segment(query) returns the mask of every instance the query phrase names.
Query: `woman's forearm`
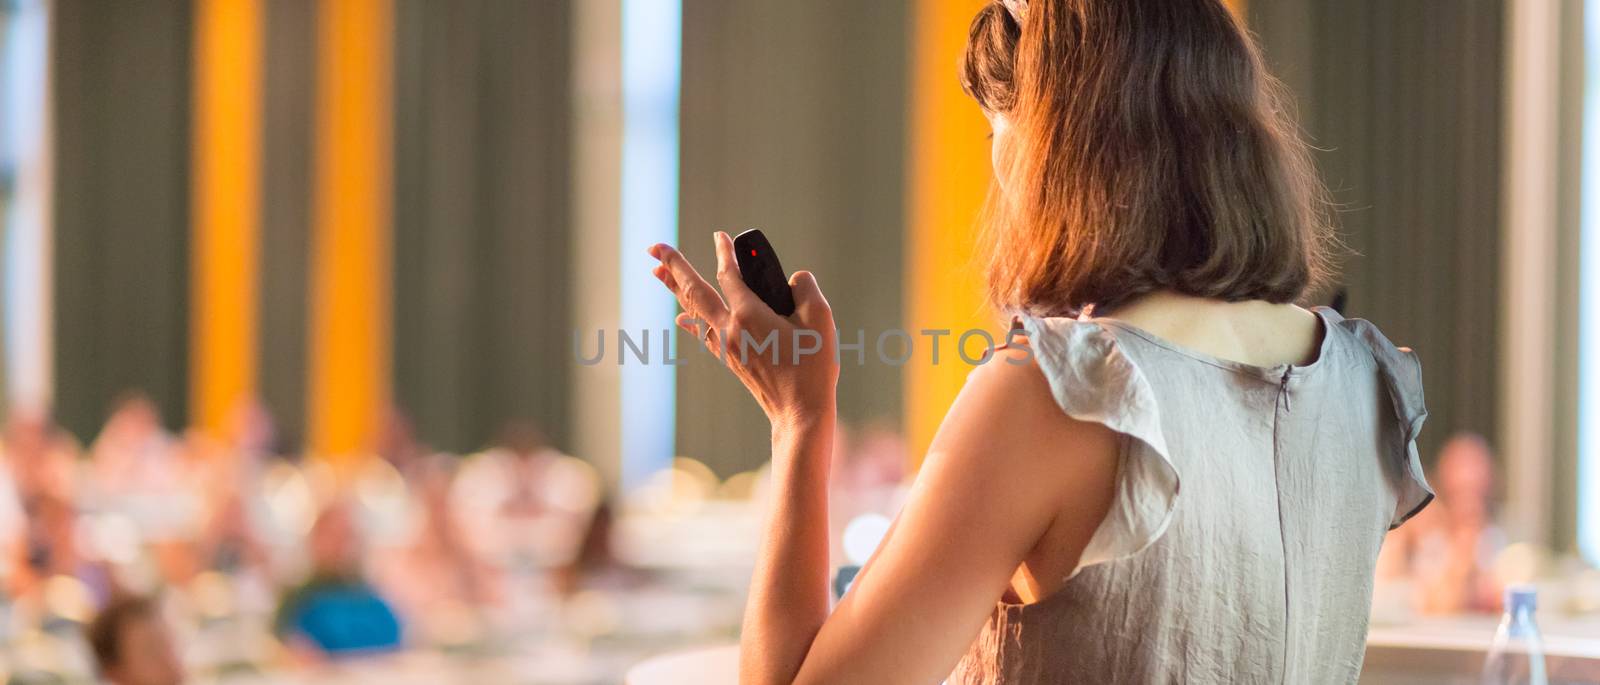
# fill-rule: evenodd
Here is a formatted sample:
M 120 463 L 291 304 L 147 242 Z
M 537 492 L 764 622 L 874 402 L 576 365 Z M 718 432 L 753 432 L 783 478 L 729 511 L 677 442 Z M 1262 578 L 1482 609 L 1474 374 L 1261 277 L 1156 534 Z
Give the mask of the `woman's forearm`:
M 828 613 L 829 540 L 827 487 L 836 418 L 832 407 L 798 421 L 774 421 L 772 433 L 772 506 L 759 549 L 743 624 L 740 661 L 741 683 L 792 683 Z
M 652 273 L 672 291 L 683 311 L 676 323 L 703 341 L 750 391 L 772 422 L 773 506 L 758 553 L 741 639 L 741 683 L 787 683 L 793 681 L 828 613 L 828 561 L 827 480 L 833 440 L 839 365 L 835 350 L 833 313 L 811 273 L 798 271 L 788 281 L 795 302 L 793 314 L 779 315 L 743 282 L 732 238 L 720 230 L 715 236 L 720 296 L 677 249 L 665 244 L 651 245 L 650 254 L 661 262 Z M 775 351 L 772 359 L 729 354 L 729 342 L 780 337 L 797 345 L 803 331 L 821 344 L 807 347 L 811 354 L 790 349 L 790 363 L 780 363 Z

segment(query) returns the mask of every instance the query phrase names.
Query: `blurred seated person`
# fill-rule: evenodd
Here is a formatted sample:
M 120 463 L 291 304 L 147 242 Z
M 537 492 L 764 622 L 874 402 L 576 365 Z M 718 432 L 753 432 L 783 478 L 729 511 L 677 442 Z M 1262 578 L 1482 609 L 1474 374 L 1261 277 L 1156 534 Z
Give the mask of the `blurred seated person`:
M 162 425 L 158 409 L 149 398 L 134 392 L 118 399 L 100 433 L 91 446 L 92 474 L 102 493 L 118 493 L 169 488 L 182 479 L 177 472 L 179 465 L 172 457 L 176 446 L 173 438 Z
M 903 488 L 905 481 L 906 448 L 901 434 L 889 423 L 880 420 L 870 422 L 853 438 L 846 432 L 842 441 L 844 449 L 835 451 L 836 457 L 832 464 L 833 474 L 830 484 L 845 492 L 880 493 L 897 491 Z
M 844 530 L 863 513 L 891 517 L 901 509 L 909 490 L 905 477 L 906 451 L 903 439 L 894 427 L 882 421 L 869 422 L 857 435 L 841 425 L 837 432 L 833 459 L 831 465 L 829 510 L 830 536 L 834 565 L 847 563 L 842 545 Z
M 53 424 L 46 413 L 25 408 L 15 408 L 7 418 L 3 438 L 3 459 L 0 463 L 0 552 L 4 559 L 21 561 L 40 550 L 27 548 L 51 536 L 45 530 L 46 526 L 35 520 L 35 511 L 47 502 L 70 505 L 75 495 L 74 482 L 78 450 L 76 442 L 64 431 Z M 70 537 L 71 525 L 76 516 L 69 511 L 65 521 L 53 520 L 48 525 L 66 524 L 66 532 Z M 14 575 L 8 579 L 16 593 L 18 580 L 24 580 Z
M 590 465 L 560 452 L 548 443 L 542 431 L 528 421 L 507 422 L 498 446 L 466 458 L 454 480 L 452 500 L 464 527 L 475 532 L 468 541 L 481 557 L 514 568 L 556 569 L 568 565 L 577 557 L 602 498 L 599 479 Z
M 612 541 L 616 525 L 613 506 L 608 499 L 601 499 L 585 529 L 578 549 L 571 561 L 553 570 L 552 583 L 557 593 L 567 599 L 586 589 L 617 590 L 637 587 L 651 580 L 646 572 L 630 567 L 616 557 Z
M 6 421 L 3 442 L 6 465 L 19 497 L 24 500 L 46 493 L 61 497 L 72 497 L 80 446 L 72 436 L 54 423 L 46 412 L 29 408 L 13 408 Z
M 219 488 L 209 499 L 202 534 L 198 547 L 198 555 L 204 567 L 231 575 L 254 574 L 264 578 L 270 576 L 271 569 L 269 549 L 260 541 L 246 505 L 245 493 L 231 488 Z
M 224 442 L 237 454 L 247 458 L 246 463 L 257 464 L 266 457 L 273 455 L 278 442 L 277 428 L 272 416 L 260 401 L 242 401 L 230 409 L 222 430 Z
M 194 431 L 189 437 L 190 462 L 195 474 L 194 481 L 202 485 L 200 525 L 195 547 L 199 565 L 234 576 L 251 575 L 264 579 L 270 577 L 273 569 L 271 550 L 263 535 L 270 509 L 262 484 L 263 472 L 271 459 L 274 430 L 270 416 L 258 402 L 241 402 L 230 411 L 219 440 Z
M 200 474 L 180 448 L 180 443 L 164 428 L 157 406 L 143 394 L 130 394 L 117 402 L 103 429 L 92 445 L 88 491 L 81 501 L 87 509 L 126 516 L 135 525 L 142 540 L 160 546 L 191 539 L 196 535 L 195 524 L 200 518 L 199 492 L 204 488 L 196 481 Z
M 185 681 L 184 670 L 176 651 L 172 635 L 155 603 L 143 597 L 126 596 L 113 599 L 95 618 L 87 628 L 87 639 L 99 672 L 104 680 L 114 685 L 177 685 Z
M 9 441 L 3 454 L 4 459 L 0 461 L 0 554 L 4 559 L 11 560 L 20 558 L 28 537 L 28 520 L 24 511 L 23 503 L 26 498 L 22 484 L 20 470 L 16 462 L 17 455 L 11 451 Z
M 284 595 L 274 621 L 274 631 L 297 655 L 314 659 L 321 656 L 338 657 L 393 650 L 401 645 L 401 625 L 392 607 L 365 578 L 361 565 L 361 542 L 349 504 L 336 501 L 321 512 L 311 529 L 308 540 L 312 567 L 309 579 Z
M 383 563 L 377 574 L 383 587 L 389 590 L 407 616 L 426 620 L 431 610 L 494 604 L 501 596 L 495 571 L 465 542 L 473 537 L 457 518 L 451 499 L 457 458 L 449 455 L 434 455 L 419 460 L 413 470 L 413 485 L 420 510 L 420 520 L 405 543 L 382 557 Z
M 376 455 L 404 475 L 409 475 L 412 469 L 432 451 L 418 438 L 413 420 L 400 408 L 391 405 L 381 418 L 379 430 L 375 447 Z
M 391 406 L 382 416 L 372 452 L 348 461 L 342 466 L 348 469 L 352 482 L 348 485 L 358 496 L 352 499 L 352 512 L 369 551 L 389 552 L 407 546 L 423 517 L 422 506 L 415 488 L 431 448 L 417 438 L 411 419 L 400 409 Z
M 12 600 L 43 603 L 46 584 L 52 577 L 63 576 L 78 579 L 96 602 L 110 597 L 114 589 L 112 576 L 103 562 L 83 553 L 79 546 L 78 513 L 70 501 L 46 492 L 26 502 L 24 508 L 27 523 L 24 541 L 16 550 L 19 555 L 13 566 L 10 591 Z
M 1444 446 L 1430 481 L 1436 484 L 1437 500 L 1409 524 L 1390 533 L 1380 553 L 1379 577 L 1386 580 L 1407 579 L 1413 582 L 1416 608 L 1423 613 L 1442 614 L 1468 612 L 1493 613 L 1500 611 L 1501 588 L 1490 570 L 1494 558 L 1507 544 L 1505 533 L 1494 523 L 1492 501 L 1495 471 L 1489 447 L 1481 436 L 1465 433 L 1454 435 Z

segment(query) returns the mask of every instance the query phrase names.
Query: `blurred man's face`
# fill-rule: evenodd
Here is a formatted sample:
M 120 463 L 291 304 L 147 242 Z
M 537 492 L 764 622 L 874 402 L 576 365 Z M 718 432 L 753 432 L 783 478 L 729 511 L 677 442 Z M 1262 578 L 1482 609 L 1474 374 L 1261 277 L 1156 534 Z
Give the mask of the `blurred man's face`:
M 1455 439 L 1445 444 L 1437 467 L 1440 495 L 1448 501 L 1466 501 L 1487 499 L 1492 496 L 1494 487 L 1494 469 L 1493 460 L 1486 445 L 1482 441 L 1471 439 Z
M 114 668 L 108 669 L 105 674 L 114 685 L 181 685 L 184 680 L 184 672 L 175 650 L 171 636 L 165 625 L 155 617 L 144 617 L 126 622 L 120 629 L 119 661 Z
M 352 514 L 347 507 L 341 505 L 329 509 L 322 514 L 311 530 L 309 545 L 313 564 L 318 571 L 344 573 L 352 572 L 360 566 L 359 542 Z

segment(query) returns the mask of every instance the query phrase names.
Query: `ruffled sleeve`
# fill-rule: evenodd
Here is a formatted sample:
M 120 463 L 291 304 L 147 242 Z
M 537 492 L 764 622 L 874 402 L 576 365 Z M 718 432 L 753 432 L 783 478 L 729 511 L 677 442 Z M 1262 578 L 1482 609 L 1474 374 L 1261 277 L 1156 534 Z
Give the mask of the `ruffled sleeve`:
M 1396 497 L 1396 506 L 1389 529 L 1397 527 L 1422 510 L 1435 496 L 1425 477 L 1416 445 L 1416 439 L 1427 416 L 1424 398 L 1420 363 L 1415 353 L 1409 348 L 1395 346 L 1371 323 L 1362 319 L 1340 319 L 1339 324 L 1357 336 L 1370 350 L 1377 365 L 1381 379 L 1386 385 L 1399 429 L 1399 438 L 1391 466 Z
M 1095 322 L 1070 319 L 1022 317 L 1036 361 L 1048 381 L 1057 404 L 1074 419 L 1099 423 L 1128 438 L 1118 469 L 1116 492 L 1108 513 L 1082 553 L 1078 569 L 1131 556 L 1158 540 L 1171 522 L 1180 489 L 1180 479 L 1163 435 L 1159 409 L 1151 386 L 1134 361 L 1119 348 L 1115 336 Z

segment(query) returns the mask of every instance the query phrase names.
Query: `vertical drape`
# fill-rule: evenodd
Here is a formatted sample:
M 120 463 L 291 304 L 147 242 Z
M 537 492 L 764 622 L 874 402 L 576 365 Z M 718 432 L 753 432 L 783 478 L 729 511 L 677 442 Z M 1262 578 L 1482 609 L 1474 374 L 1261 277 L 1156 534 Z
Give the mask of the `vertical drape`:
M 585 287 L 569 263 L 569 226 L 570 4 L 566 2 L 496 2 L 481 0 L 443 3 L 403 0 L 398 5 L 397 51 L 394 328 L 396 398 L 403 412 L 410 414 L 422 439 L 438 448 L 461 451 L 485 447 L 507 421 L 532 421 L 559 446 L 566 446 L 570 356 L 569 289 Z
M 1578 455 L 1579 316 L 1558 314 L 1579 311 L 1582 165 L 1583 147 L 1575 142 L 1595 133 L 1583 131 L 1585 80 L 1585 2 L 1581 0 L 1562 0 L 1560 47 L 1561 52 L 1559 140 L 1574 142 L 1560 145 L 1557 176 L 1557 223 L 1555 304 L 1556 322 L 1554 358 L 1553 451 L 1547 491 L 1551 493 L 1549 514 L 1551 523 L 1550 540 L 1558 551 L 1576 550 L 1578 511 Z
M 136 389 L 151 396 L 169 425 L 177 426 L 187 418 L 189 159 L 191 13 L 189 3 L 58 0 L 52 20 L 52 85 L 56 163 L 54 245 L 56 409 L 61 424 L 81 438 L 93 438 L 116 394 Z
M 311 179 L 312 109 L 315 47 L 314 0 L 272 0 L 266 4 L 262 170 L 262 210 L 260 244 L 258 355 L 257 383 L 262 403 L 275 419 L 281 449 L 298 451 L 305 437 L 309 235 Z
M 905 93 L 908 9 L 903 1 L 744 2 L 733 0 L 695 0 L 684 5 L 680 238 L 685 253 L 707 273 L 714 267 L 711 232 L 761 227 L 775 245 L 787 270 L 813 270 L 833 306 L 837 323 L 852 343 L 855 329 L 868 330 L 868 364 L 857 367 L 851 357 L 844 366 L 839 391 L 841 420 L 855 424 L 879 419 L 898 424 L 901 408 L 899 368 L 878 364 L 871 353 L 872 335 L 901 325 Z M 736 380 L 684 336 L 678 340 L 688 362 L 679 367 L 677 440 L 680 454 L 702 459 L 722 476 L 763 464 L 770 450 L 766 419 Z
M 1353 254 L 1344 260 L 1340 282 L 1349 289 L 1347 314 L 1372 319 L 1398 344 L 1414 347 L 1421 357 L 1431 416 L 1419 444 L 1429 464 L 1443 441 L 1456 431 L 1471 431 L 1495 438 L 1497 280 L 1499 239 L 1502 3 L 1489 0 L 1354 0 L 1332 3 L 1303 0 L 1275 0 L 1249 4 L 1251 29 L 1263 40 L 1267 62 L 1296 95 L 1300 121 L 1319 150 L 1315 156 L 1337 204 L 1337 222 Z

